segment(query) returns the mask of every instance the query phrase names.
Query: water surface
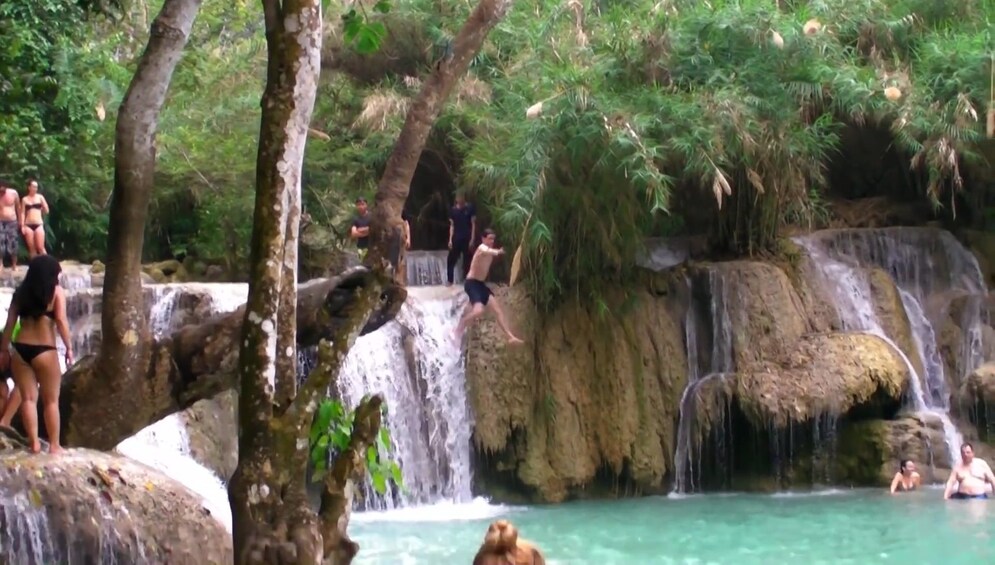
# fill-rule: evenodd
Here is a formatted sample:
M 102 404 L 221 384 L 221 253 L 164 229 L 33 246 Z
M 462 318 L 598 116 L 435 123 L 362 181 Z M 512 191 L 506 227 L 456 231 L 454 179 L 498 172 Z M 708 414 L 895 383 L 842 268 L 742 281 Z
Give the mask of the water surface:
M 995 563 L 995 501 L 942 501 L 942 491 L 932 487 L 921 492 L 892 496 L 876 491 L 861 490 L 772 495 L 716 495 L 575 503 L 536 507 L 499 507 L 477 502 L 467 505 L 424 507 L 398 511 L 356 514 L 349 533 L 362 546 L 356 565 L 453 563 L 470 565 L 489 522 L 499 515 L 515 522 L 524 537 L 538 542 L 551 564 L 733 564 L 740 565 L 800 562 L 815 564 L 933 563 L 947 565 Z

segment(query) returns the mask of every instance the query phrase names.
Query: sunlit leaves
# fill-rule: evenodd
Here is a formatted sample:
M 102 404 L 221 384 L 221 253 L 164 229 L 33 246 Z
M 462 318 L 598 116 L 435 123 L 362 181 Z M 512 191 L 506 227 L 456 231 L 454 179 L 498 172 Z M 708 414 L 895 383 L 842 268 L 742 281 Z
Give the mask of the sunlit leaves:
M 320 403 L 309 433 L 310 457 L 314 469 L 313 482 L 321 482 L 328 471 L 328 464 L 339 454 L 350 446 L 352 438 L 354 413 L 345 409 L 338 400 L 324 399 Z M 399 466 L 390 457 L 393 451 L 391 438 L 387 427 L 381 427 L 373 445 L 369 446 L 363 455 L 367 472 L 374 490 L 381 495 L 386 493 L 389 483 L 393 482 L 399 488 L 403 488 L 403 480 Z

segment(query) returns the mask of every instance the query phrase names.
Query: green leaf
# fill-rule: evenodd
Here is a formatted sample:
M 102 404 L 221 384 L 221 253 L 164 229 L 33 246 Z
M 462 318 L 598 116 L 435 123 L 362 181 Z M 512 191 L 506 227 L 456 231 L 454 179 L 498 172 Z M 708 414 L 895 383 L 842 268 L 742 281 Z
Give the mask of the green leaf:
M 387 487 L 387 481 L 385 476 L 381 473 L 374 473 L 371 477 L 374 488 L 378 494 L 382 495 L 386 493 Z
M 376 12 L 383 14 L 387 14 L 391 9 L 391 3 L 387 0 L 380 0 L 374 5 L 373 10 Z
M 386 453 L 391 452 L 391 439 L 389 431 L 386 427 L 381 427 L 379 434 L 379 439 L 382 450 Z

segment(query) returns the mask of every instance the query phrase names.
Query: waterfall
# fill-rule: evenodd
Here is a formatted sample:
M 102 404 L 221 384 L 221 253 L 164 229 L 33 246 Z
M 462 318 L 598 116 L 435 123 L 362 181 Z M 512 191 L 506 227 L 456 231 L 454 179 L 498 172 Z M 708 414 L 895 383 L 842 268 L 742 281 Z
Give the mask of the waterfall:
M 719 271 L 710 268 L 706 273 L 707 290 L 701 300 L 696 300 L 696 286 L 692 278 L 686 277 L 687 286 L 690 297 L 684 323 L 688 364 L 688 380 L 680 400 L 677 439 L 674 458 L 675 472 L 673 493 L 693 492 L 696 469 L 699 474 L 701 453 L 698 438 L 694 437 L 696 418 L 695 410 L 697 389 L 706 381 L 713 377 L 730 373 L 734 370 L 732 343 L 732 326 L 727 307 L 727 286 Z M 710 340 L 710 353 L 705 369 L 706 377 L 699 378 L 703 371 L 699 353 L 699 338 Z M 708 305 L 708 323 L 704 326 L 710 333 L 702 336 L 696 304 L 703 301 Z
M 951 464 L 958 461 L 963 438 L 949 416 L 950 394 L 935 329 L 923 306 L 931 297 L 948 295 L 953 291 L 972 296 L 964 316 L 973 316 L 968 322 L 964 346 L 964 374 L 968 374 L 982 361 L 980 350 L 980 301 L 973 298 L 988 292 L 976 260 L 948 231 L 922 228 L 889 228 L 868 230 L 827 230 L 793 240 L 805 249 L 833 298 L 845 331 L 864 331 L 883 338 L 902 355 L 910 370 L 912 399 L 916 410 L 937 418 L 942 424 Z M 864 266 L 883 268 L 895 281 L 910 327 L 917 355 L 923 366 L 922 376 L 915 370 L 908 358 L 886 334 L 877 318 L 870 289 L 863 271 Z
M 383 395 L 388 411 L 385 423 L 391 434 L 395 459 L 401 467 L 405 490 L 384 497 L 368 496 L 363 507 L 378 510 L 444 501 L 469 502 L 472 497 L 471 441 L 472 421 L 464 384 L 464 359 L 458 346 L 450 336 L 463 306 L 463 295 L 451 288 L 435 287 L 409 287 L 407 300 L 396 319 L 377 331 L 359 338 L 349 354 L 338 379 L 338 394 L 347 406 L 355 406 L 365 394 L 376 392 Z
M 444 285 L 447 281 L 447 262 L 448 250 L 440 251 L 410 251 L 405 254 L 406 276 L 406 282 L 410 286 Z M 454 271 L 455 282 L 461 282 L 462 270 L 458 264 Z

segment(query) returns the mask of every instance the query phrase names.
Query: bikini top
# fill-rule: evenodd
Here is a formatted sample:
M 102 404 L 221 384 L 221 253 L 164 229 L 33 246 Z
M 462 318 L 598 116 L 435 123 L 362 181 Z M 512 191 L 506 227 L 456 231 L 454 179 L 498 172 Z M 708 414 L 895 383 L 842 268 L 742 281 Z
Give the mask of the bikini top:
M 25 208 L 28 209 L 41 209 L 43 208 L 43 204 L 39 203 L 34 203 L 36 204 L 25 204 Z

